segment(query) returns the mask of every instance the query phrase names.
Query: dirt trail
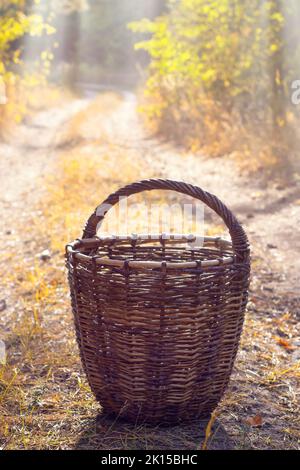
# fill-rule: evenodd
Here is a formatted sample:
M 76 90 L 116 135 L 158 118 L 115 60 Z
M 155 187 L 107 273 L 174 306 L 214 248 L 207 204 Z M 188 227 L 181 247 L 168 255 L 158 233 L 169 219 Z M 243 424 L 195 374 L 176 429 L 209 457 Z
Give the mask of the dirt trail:
M 0 142 L 0 169 L 1 181 L 0 212 L 1 216 L 0 235 L 3 241 L 0 246 L 0 268 L 3 275 L 7 275 L 7 264 L 5 260 L 11 253 L 13 257 L 15 252 L 22 251 L 26 254 L 25 246 L 31 241 L 24 239 L 19 229 L 22 224 L 26 226 L 31 215 L 35 209 L 35 205 L 43 195 L 44 189 L 43 183 L 49 173 L 54 171 L 54 159 L 56 148 L 56 143 L 62 128 L 71 118 L 90 102 L 86 99 L 75 99 L 65 103 L 63 107 L 52 108 L 38 113 L 16 128 L 7 142 Z M 12 300 L 13 296 L 14 286 L 10 285 L 0 292 L 0 300 L 5 307 L 1 315 L 0 340 L 4 330 L 9 328 L 11 315 L 16 311 L 16 303 Z M 31 236 L 32 241 L 35 236 L 33 232 Z
M 85 107 L 90 102 L 86 99 L 75 99 L 61 107 L 53 108 L 36 114 L 32 119 L 28 119 L 28 122 L 21 125 L 15 130 L 7 143 L 0 143 L 0 169 L 2 190 L 0 200 L 0 207 L 1 213 L 10 212 L 13 207 L 20 207 L 20 203 L 27 204 L 40 194 L 41 188 L 36 185 L 37 178 L 45 176 L 50 171 L 53 164 L 51 157 L 55 149 L 56 140 L 63 125 L 70 120 L 71 117 Z

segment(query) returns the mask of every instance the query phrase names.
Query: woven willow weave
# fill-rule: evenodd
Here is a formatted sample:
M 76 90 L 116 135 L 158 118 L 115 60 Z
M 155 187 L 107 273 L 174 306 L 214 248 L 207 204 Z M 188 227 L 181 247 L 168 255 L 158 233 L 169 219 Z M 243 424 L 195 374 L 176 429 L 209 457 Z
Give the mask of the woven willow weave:
M 106 412 L 137 422 L 173 424 L 206 416 L 215 408 L 222 396 L 229 380 L 241 333 L 249 286 L 250 259 L 249 246 L 245 232 L 234 216 L 218 198 L 192 185 L 166 180 L 145 180 L 125 187 L 108 197 L 96 210 L 88 221 L 82 238 L 67 246 L 66 255 L 76 332 L 83 366 L 93 392 Z M 191 240 L 184 236 L 179 239 L 161 237 L 156 241 L 143 239 L 136 236 L 125 239 L 96 237 L 96 232 L 108 209 L 119 201 L 119 197 L 155 189 L 174 190 L 201 200 L 218 214 L 228 227 L 232 242 L 210 237 L 204 238 L 204 245 L 198 249 L 188 249 L 187 242 Z

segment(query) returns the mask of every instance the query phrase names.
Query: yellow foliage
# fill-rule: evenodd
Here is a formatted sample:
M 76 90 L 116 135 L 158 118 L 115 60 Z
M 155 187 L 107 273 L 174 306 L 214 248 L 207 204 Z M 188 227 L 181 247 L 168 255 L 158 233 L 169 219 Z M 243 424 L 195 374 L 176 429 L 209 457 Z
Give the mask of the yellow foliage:
M 258 152 L 262 157 L 261 165 L 268 166 L 269 162 L 278 162 L 280 155 L 293 151 L 291 134 L 296 135 L 293 127 L 296 108 L 290 105 L 290 80 L 296 75 L 298 50 L 293 50 L 291 57 L 283 56 L 287 39 L 286 23 L 295 12 L 296 7 L 292 0 L 287 0 L 284 11 L 276 0 L 245 2 L 234 0 L 184 0 L 176 2 L 169 0 L 169 9 L 166 13 L 153 21 L 145 20 L 131 24 L 130 28 L 135 32 L 150 33 L 150 39 L 137 43 L 136 48 L 146 50 L 151 58 L 148 79 L 142 107 L 146 122 L 151 128 L 193 149 L 200 148 L 211 155 L 233 154 L 243 160 L 256 159 Z
M 31 36 L 39 36 L 52 34 L 56 31 L 51 25 L 46 23 L 40 14 L 31 14 L 28 10 L 27 2 L 23 0 L 15 0 L 9 1 L 5 0 L 1 2 L 0 31 L 0 81 L 5 84 L 6 104 L 0 104 L 1 108 L 0 119 L 0 132 L 3 132 L 5 126 L 9 125 L 15 122 L 17 123 L 21 121 L 26 111 L 26 103 L 24 89 L 33 85 L 33 83 L 42 83 L 45 78 L 45 73 L 49 67 L 51 58 L 51 53 L 46 51 L 41 54 L 45 64 L 40 69 L 38 73 L 30 74 L 26 74 L 19 66 L 23 66 L 21 59 L 21 50 L 15 48 L 16 41 L 28 34 Z

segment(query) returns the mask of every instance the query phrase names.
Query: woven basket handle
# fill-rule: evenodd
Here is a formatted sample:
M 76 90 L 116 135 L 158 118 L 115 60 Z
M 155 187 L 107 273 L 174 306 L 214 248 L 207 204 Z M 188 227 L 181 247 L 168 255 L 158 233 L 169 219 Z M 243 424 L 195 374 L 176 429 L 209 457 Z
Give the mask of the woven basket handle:
M 93 238 L 96 234 L 106 214 L 110 208 L 119 202 L 120 197 L 127 197 L 131 195 L 145 191 L 154 190 L 172 190 L 183 194 L 188 195 L 200 200 L 213 210 L 222 218 L 228 229 L 232 240 L 233 251 L 239 261 L 247 261 L 250 255 L 249 244 L 246 234 L 244 230 L 236 218 L 228 208 L 215 196 L 207 192 L 196 186 L 182 182 L 162 179 L 151 179 L 140 181 L 126 186 L 113 193 L 96 208 L 94 212 L 87 221 L 83 234 L 83 238 Z

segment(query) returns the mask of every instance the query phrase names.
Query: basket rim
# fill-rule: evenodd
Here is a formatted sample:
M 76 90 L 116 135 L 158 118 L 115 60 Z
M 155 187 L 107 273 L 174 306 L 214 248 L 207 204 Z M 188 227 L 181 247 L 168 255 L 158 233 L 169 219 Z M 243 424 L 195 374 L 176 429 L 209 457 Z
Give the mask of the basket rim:
M 92 255 L 88 255 L 83 253 L 79 248 L 91 248 L 96 245 L 102 244 L 111 246 L 116 243 L 121 244 L 125 244 L 129 242 L 134 246 L 159 241 L 162 245 L 179 243 L 191 243 L 197 239 L 197 235 L 169 234 L 152 234 L 149 240 L 149 234 L 132 234 L 130 235 L 104 235 L 97 237 L 81 239 L 77 239 L 66 246 L 66 254 L 74 256 L 77 260 L 87 262 L 92 261 L 99 265 L 110 266 L 118 268 L 123 268 L 126 266 L 137 269 L 152 269 L 163 268 L 170 269 L 207 268 L 234 264 L 235 260 L 235 256 L 224 256 L 213 259 L 202 261 L 199 260 L 195 261 L 172 262 L 164 261 L 142 261 L 129 259 L 125 260 L 112 259 L 106 256 Z M 232 242 L 221 237 L 203 236 L 198 236 L 203 242 L 201 248 L 213 245 L 220 249 L 232 249 Z

